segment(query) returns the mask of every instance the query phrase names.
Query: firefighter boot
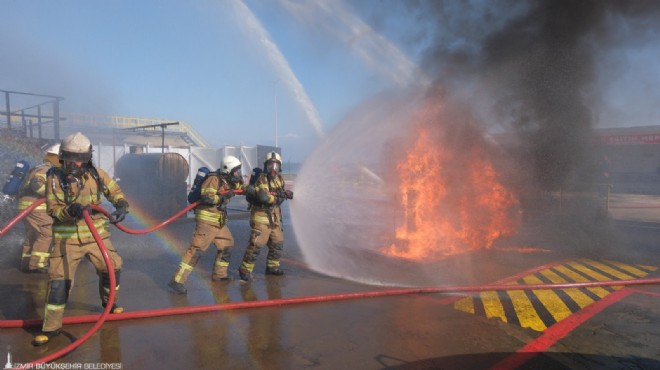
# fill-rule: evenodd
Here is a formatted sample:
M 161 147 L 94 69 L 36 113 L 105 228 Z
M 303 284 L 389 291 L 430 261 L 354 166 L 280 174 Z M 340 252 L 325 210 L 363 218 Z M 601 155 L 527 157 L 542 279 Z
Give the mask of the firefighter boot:
M 284 275 L 284 271 L 278 267 L 267 267 L 265 273 L 265 275 L 269 275 L 280 276 Z
M 58 330 L 46 332 L 42 332 L 38 335 L 34 337 L 32 344 L 35 346 L 41 346 L 47 344 L 54 337 L 60 334 L 60 330 L 58 328 Z
M 249 282 L 253 280 L 252 273 L 248 270 L 244 268 L 240 268 L 239 271 L 239 275 L 242 283 L 243 282 Z
M 231 255 L 228 248 L 222 251 L 218 251 L 214 264 L 214 270 L 212 276 L 212 281 L 231 281 L 232 279 L 228 272 L 229 263 Z
M 187 292 L 187 290 L 184 285 L 173 280 L 171 280 L 168 284 L 173 293 L 178 294 L 186 294 Z
M 231 281 L 232 277 L 228 275 L 228 266 L 218 266 L 216 265 L 212 276 L 212 280 L 215 281 Z
M 107 305 L 109 299 L 110 291 L 110 277 L 108 272 L 101 272 L 99 282 L 99 291 L 103 308 L 105 309 Z M 121 270 L 115 270 L 115 301 L 116 303 L 119 291 L 120 284 Z M 121 313 L 125 310 L 116 304 L 113 304 L 110 313 L 117 314 Z
M 269 249 L 267 259 L 267 267 L 265 271 L 265 275 L 270 275 L 279 276 L 284 275 L 284 271 L 280 269 L 280 259 L 282 254 L 283 246 L 280 242 L 272 245 Z
M 179 294 L 186 294 L 187 290 L 184 285 L 188 278 L 191 273 L 198 262 L 201 256 L 201 251 L 197 249 L 189 248 L 183 256 L 178 268 L 168 285 L 174 293 Z
M 124 312 L 124 308 L 115 304 L 113 304 L 111 309 L 110 312 L 110 313 L 115 314 L 119 314 Z M 103 306 L 104 310 L 107 306 L 104 302 Z

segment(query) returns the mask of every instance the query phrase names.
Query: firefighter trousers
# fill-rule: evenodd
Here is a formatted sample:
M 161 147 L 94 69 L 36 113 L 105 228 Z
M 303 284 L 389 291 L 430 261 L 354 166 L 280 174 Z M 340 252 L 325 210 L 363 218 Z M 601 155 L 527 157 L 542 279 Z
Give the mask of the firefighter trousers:
M 22 249 L 21 270 L 26 272 L 48 267 L 48 259 L 50 255 L 50 251 L 52 239 L 52 228 L 53 220 L 45 211 L 33 210 L 24 218 L 25 234 L 25 240 Z
M 202 254 L 206 251 L 212 242 L 216 247 L 217 252 L 214 264 L 212 279 L 216 280 L 223 279 L 228 277 L 228 268 L 231 257 L 231 249 L 234 245 L 234 239 L 229 229 L 226 225 L 212 224 L 198 221 L 189 247 L 183 256 L 180 265 L 171 280 L 183 284 L 187 281 L 190 274 L 193 270 Z
M 258 223 L 251 220 L 251 236 L 242 261 L 241 269 L 248 272 L 252 272 L 261 248 L 265 246 L 268 246 L 267 264 L 267 268 L 274 269 L 278 269 L 280 265 L 280 261 L 283 249 L 284 236 L 280 225 L 276 223 L 272 225 L 268 223 Z
M 96 242 L 84 243 L 71 239 L 55 240 L 49 261 L 50 265 L 49 272 L 49 284 L 42 330 L 46 332 L 61 329 L 64 310 L 73 284 L 76 271 L 81 261 L 86 258 L 93 264 L 99 276 L 99 292 L 103 306 L 107 303 L 110 291 L 108 270 L 99 247 Z M 116 274 L 115 297 L 116 302 L 120 286 L 119 279 L 119 273 L 122 267 L 122 260 L 108 238 L 104 238 L 103 241 Z

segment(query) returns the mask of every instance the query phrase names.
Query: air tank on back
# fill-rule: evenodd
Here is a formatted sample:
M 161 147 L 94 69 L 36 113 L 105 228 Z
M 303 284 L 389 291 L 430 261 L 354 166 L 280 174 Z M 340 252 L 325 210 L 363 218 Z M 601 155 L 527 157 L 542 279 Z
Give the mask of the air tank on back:
M 171 216 L 187 206 L 187 179 L 190 167 L 184 157 L 177 153 L 139 153 L 135 154 L 126 154 L 117 160 L 115 174 L 130 204 L 141 209 L 151 217 L 161 219 Z

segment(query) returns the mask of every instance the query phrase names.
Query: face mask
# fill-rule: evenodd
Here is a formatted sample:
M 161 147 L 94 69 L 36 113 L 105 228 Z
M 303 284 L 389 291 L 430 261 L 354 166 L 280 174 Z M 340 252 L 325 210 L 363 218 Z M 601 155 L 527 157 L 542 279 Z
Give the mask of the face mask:
M 88 164 L 86 163 L 81 163 L 79 166 L 76 162 L 70 161 L 64 161 L 64 163 L 63 167 L 66 172 L 74 176 L 79 178 L 80 177 L 86 173 L 88 169 Z
M 235 169 L 230 173 L 230 182 L 234 183 L 238 183 L 242 182 L 242 175 L 240 167 L 239 167 Z
M 267 167 L 267 171 L 272 174 L 274 174 L 279 173 L 280 169 L 280 166 L 278 162 L 268 162 Z

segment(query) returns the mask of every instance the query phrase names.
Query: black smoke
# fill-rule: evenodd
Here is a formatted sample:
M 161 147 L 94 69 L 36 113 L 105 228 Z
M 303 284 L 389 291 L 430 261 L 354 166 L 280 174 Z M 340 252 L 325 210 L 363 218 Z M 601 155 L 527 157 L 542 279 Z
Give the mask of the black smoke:
M 387 26 L 387 14 L 405 14 L 414 26 L 401 35 L 385 28 L 377 29 L 411 50 L 419 52 L 422 70 L 434 80 L 430 95 L 447 102 L 448 96 L 469 106 L 480 126 L 491 133 L 498 132 L 513 166 L 507 165 L 507 179 L 513 184 L 521 198 L 521 206 L 527 225 L 522 231 L 539 244 L 560 245 L 572 250 L 603 252 L 615 243 L 603 202 L 581 194 L 592 194 L 602 186 L 600 148 L 593 132 L 609 109 L 607 93 L 627 94 L 617 84 L 619 75 L 638 69 L 645 72 L 632 74 L 643 84 L 648 84 L 643 73 L 658 74 L 656 65 L 634 66 L 627 54 L 652 49 L 660 38 L 660 1 L 570 0 L 511 1 L 452 1 L 420 0 L 394 4 L 383 0 L 380 10 L 367 12 L 369 24 Z M 657 102 L 652 102 L 660 93 L 650 93 L 645 106 L 648 111 L 654 110 Z M 631 117 L 634 111 L 624 108 L 622 117 Z M 440 120 L 438 124 L 446 126 L 462 123 Z
M 591 129 L 597 126 L 603 90 L 600 81 L 608 81 L 608 72 L 615 78 L 618 71 L 603 68 L 607 56 L 639 46 L 657 42 L 660 25 L 660 1 L 574 0 L 507 1 L 429 1 L 417 0 L 394 4 L 384 1 L 381 8 L 369 12 L 370 23 L 378 27 L 386 24 L 387 9 L 400 13 L 406 12 L 416 27 L 398 36 L 401 45 L 416 45 L 422 48 L 422 68 L 443 88 L 465 96 L 483 115 L 484 124 L 499 127 L 518 136 L 520 146 L 517 150 L 521 168 L 529 169 L 531 178 L 544 190 L 560 190 L 595 163 Z

